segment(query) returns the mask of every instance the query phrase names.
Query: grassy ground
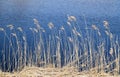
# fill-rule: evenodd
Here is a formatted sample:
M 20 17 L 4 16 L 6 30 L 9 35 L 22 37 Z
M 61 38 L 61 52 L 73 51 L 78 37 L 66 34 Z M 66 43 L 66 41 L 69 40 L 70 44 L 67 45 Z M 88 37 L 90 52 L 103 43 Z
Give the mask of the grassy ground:
M 40 67 L 42 68 L 38 67 L 25 67 L 22 71 L 18 72 L 10 73 L 4 72 L 0 72 L 0 77 L 120 77 L 116 75 L 116 76 L 112 74 L 106 73 L 98 73 L 94 71 L 96 70 L 93 69 L 89 71 L 78 72 L 76 69 L 77 68 L 72 67 L 68 68 L 69 67 L 65 68 L 67 67 L 61 68 L 56 68 L 48 67 L 44 68 Z

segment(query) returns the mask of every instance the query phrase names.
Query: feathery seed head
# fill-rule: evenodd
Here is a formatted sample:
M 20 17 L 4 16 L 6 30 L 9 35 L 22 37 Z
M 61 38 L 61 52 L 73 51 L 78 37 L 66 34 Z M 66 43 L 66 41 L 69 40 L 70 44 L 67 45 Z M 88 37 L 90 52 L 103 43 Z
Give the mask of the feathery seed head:
M 107 30 L 109 25 L 108 21 L 103 21 L 104 26 Z
M 76 17 L 74 16 L 68 16 L 68 21 L 73 22 L 71 21 L 76 21 Z
M 23 31 L 21 27 L 16 28 L 21 32 Z
M 51 30 L 54 26 L 55 25 L 51 22 L 50 23 L 49 21 L 48 26 Z
M 34 20 L 33 18 L 34 24 L 38 24 L 39 23 L 38 20 L 34 18 Z
M 97 25 L 92 25 L 92 28 L 95 30 L 100 30 L 95 26 Z
M 34 23 L 35 24 L 37 29 L 40 29 L 40 27 L 39 23 L 37 19 L 33 19 Z
M 10 30 L 13 30 L 14 26 L 12 25 L 7 25 L 8 28 L 10 28 Z
M 64 30 L 65 30 L 63 26 L 59 29 Z
M 4 31 L 4 28 L 0 28 L 0 31 Z

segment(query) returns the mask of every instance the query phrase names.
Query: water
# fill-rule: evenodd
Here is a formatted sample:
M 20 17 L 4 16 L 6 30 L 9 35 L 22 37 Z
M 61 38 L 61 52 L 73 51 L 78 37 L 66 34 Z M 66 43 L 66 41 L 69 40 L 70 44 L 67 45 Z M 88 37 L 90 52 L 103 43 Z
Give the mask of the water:
M 33 35 L 33 34 L 29 29 L 31 26 L 32 28 L 36 26 L 33 21 L 34 17 L 35 18 L 39 21 L 41 26 L 46 29 L 46 32 L 48 33 L 52 31 L 48 29 L 48 23 L 51 22 L 55 25 L 56 31 L 55 32 L 51 32 L 53 33 L 57 32 L 57 29 L 63 26 L 66 28 L 66 32 L 69 37 L 71 34 L 70 32 L 69 34 L 69 29 L 67 23 L 67 16 L 70 15 L 74 15 L 77 19 L 77 21 L 76 21 L 78 25 L 75 27 L 81 27 L 81 29 L 84 29 L 85 27 L 85 20 L 86 19 L 87 24 L 89 28 L 90 28 L 92 24 L 94 24 L 98 26 L 102 31 L 103 27 L 103 21 L 105 20 L 109 22 L 110 26 L 111 32 L 116 35 L 120 35 L 120 24 L 119 8 L 119 1 L 117 0 L 111 1 L 113 0 L 111 0 L 108 2 L 105 0 L 100 0 L 102 1 L 96 0 L 97 1 L 93 0 L 91 2 L 88 0 L 80 0 L 82 1 L 77 0 L 71 1 L 73 0 L 65 0 L 67 1 L 61 0 L 20 0 L 0 0 L 0 27 L 1 27 L 5 28 L 7 33 L 12 33 L 17 32 L 16 30 L 11 32 L 8 28 L 5 27 L 8 25 L 14 25 L 15 28 L 20 27 L 22 27 L 27 40 L 28 47 L 27 50 L 29 54 L 29 50 L 33 51 L 35 50 L 35 46 L 37 46 L 34 42 L 36 41 L 33 41 L 38 39 L 34 39 L 34 36 L 38 37 L 40 36 Z M 1 32 L 0 39 L 0 49 L 1 53 L 3 53 L 2 51 L 4 47 L 3 45 L 4 41 L 3 42 L 4 36 L 4 34 L 5 33 Z M 20 45 L 23 45 L 22 47 L 24 47 L 23 41 L 21 38 L 22 38 L 22 34 L 16 33 L 20 35 L 18 37 L 20 42 L 21 41 L 22 41 Z M 12 38 L 12 43 L 14 43 L 13 47 L 14 49 L 16 45 L 17 46 L 19 47 L 15 42 L 16 42 L 16 38 Z M 53 44 L 57 49 L 56 42 L 57 40 L 54 39 L 54 37 L 50 39 L 56 40 L 51 42 L 55 43 Z M 2 63 L 2 68 L 3 70 L 5 66 L 7 70 L 8 65 L 4 66 L 4 63 Z M 43 34 L 44 36 L 42 37 L 48 38 L 47 34 Z M 3 55 L 1 55 L 2 59 L 0 61 L 1 63 L 3 59 L 4 61 Z M 71 47 L 71 50 L 73 50 L 72 48 L 72 44 L 71 44 L 68 42 Z M 6 46 L 8 41 L 8 40 L 6 37 Z M 61 39 L 65 42 L 66 42 L 66 39 Z M 47 40 L 45 39 L 42 41 L 45 42 Z M 43 50 L 45 50 L 44 46 L 43 48 L 42 46 Z M 67 50 L 69 50 L 70 52 L 69 46 Z M 10 51 L 14 50 L 11 48 L 10 48 L 11 49 Z M 62 61 L 64 58 L 65 57 L 62 57 Z M 64 43 L 61 45 L 65 45 L 63 44 L 67 45 Z M 6 52 L 7 50 L 7 45 L 6 47 Z M 15 68 L 15 66 L 13 66 L 11 67 Z M 63 55 L 63 52 L 60 53 Z M 61 37 L 62 38 L 63 38 L 62 34 Z M 10 58 L 10 60 L 12 59 L 14 58 Z M 14 69 L 10 69 L 8 70 L 12 70 Z M 46 47 L 47 45 L 45 44 L 44 42 L 45 45 Z M 64 50 L 64 47 L 60 47 L 63 48 Z M 84 20 L 84 15 L 85 17 L 85 18 Z M 35 59 L 35 57 L 32 58 Z M 43 45 L 42 43 L 41 45 Z M 24 50 L 23 48 L 22 50 Z M 14 63 L 12 64 L 14 65 Z M 84 35 L 84 32 L 83 33 Z M 9 50 L 9 47 L 8 48 Z
M 39 19 L 37 20 L 41 22 L 39 23 L 45 27 L 47 27 L 48 22 L 53 22 L 56 26 L 57 27 L 63 25 L 65 25 L 67 19 L 67 15 L 75 15 L 79 21 L 77 21 L 81 23 L 79 24 L 82 25 L 84 21 L 83 18 L 83 14 L 85 14 L 86 19 L 89 26 L 91 26 L 91 24 L 97 24 L 101 26 L 102 26 L 103 21 L 106 20 L 110 23 L 110 27 L 111 27 L 113 33 L 118 34 L 119 32 L 120 27 L 119 26 L 120 21 L 119 12 L 119 2 L 118 0 L 112 1 L 112 0 L 108 2 L 104 0 L 100 1 L 96 1 L 99 3 L 95 3 L 95 1 L 94 0 L 90 2 L 86 0 L 87 1 L 77 1 L 79 0 L 72 1 L 68 0 L 68 1 L 57 0 L 59 1 L 50 0 L 52 1 L 42 0 L 25 0 L 27 1 L 21 0 L 6 0 L 8 1 L 1 0 L 0 3 L 0 26 L 5 26 L 11 24 L 15 25 L 16 26 L 22 26 L 23 28 L 27 28 L 35 25 L 33 23 L 33 18 Z M 87 5 L 83 5 L 83 3 L 85 4 Z M 74 3 L 74 7 L 73 5 Z M 57 4 L 58 3 L 60 4 Z M 109 6 L 110 5 L 112 6 Z

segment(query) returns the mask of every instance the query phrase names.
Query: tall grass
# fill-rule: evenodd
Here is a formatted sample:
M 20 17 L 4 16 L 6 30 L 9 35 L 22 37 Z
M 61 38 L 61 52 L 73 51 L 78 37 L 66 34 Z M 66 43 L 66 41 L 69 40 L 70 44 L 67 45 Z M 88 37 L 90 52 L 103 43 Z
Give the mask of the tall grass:
M 17 27 L 17 28 L 12 25 L 9 25 L 4 28 L 0 27 L 0 33 L 4 36 L 1 41 L 1 45 L 2 47 L 0 51 L 1 56 L 0 61 L 0 69 L 3 71 L 8 71 L 10 72 L 19 71 L 25 67 L 28 66 L 33 66 L 42 67 L 47 68 L 45 67 L 64 68 L 68 68 L 72 67 L 76 68 L 79 72 L 86 71 L 95 71 L 98 73 L 113 73 L 114 75 L 115 71 L 118 75 L 120 72 L 120 47 L 119 36 L 112 34 L 109 23 L 107 21 L 103 21 L 103 25 L 104 29 L 103 31 L 94 24 L 90 26 L 87 25 L 87 22 L 85 18 L 85 24 L 84 31 L 77 23 L 77 19 L 73 16 L 68 16 L 67 25 L 62 26 L 59 28 L 55 26 L 52 22 L 48 23 L 48 29 L 44 29 L 39 23 L 38 19 L 33 19 L 35 26 L 29 28 L 31 39 L 27 36 L 26 36 L 25 30 L 21 28 L 23 27 Z M 28 42 L 29 39 L 30 41 Z

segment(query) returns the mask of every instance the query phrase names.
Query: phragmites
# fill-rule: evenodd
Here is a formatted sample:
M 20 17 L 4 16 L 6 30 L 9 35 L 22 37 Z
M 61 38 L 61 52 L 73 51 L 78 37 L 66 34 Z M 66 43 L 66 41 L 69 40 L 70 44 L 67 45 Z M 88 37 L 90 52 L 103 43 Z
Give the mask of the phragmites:
M 38 29 L 39 31 L 40 27 L 39 23 L 37 19 L 33 19 L 34 23 L 35 24 L 37 29 Z
M 0 28 L 0 31 L 4 31 L 4 28 Z
M 55 37 L 59 40 L 60 40 L 60 37 L 58 36 Z
M 71 26 L 71 22 L 74 21 L 76 21 L 76 17 L 74 16 L 68 16 L 68 18 L 67 22 L 68 26 Z
M 92 25 L 92 28 L 95 30 L 100 30 L 95 26 L 97 25 Z
M 110 36 L 109 35 L 109 32 L 105 30 L 106 35 Z
M 108 52 L 112 55 L 114 51 L 113 52 L 113 48 L 110 48 L 110 52 Z
M 115 65 L 115 68 L 119 67 L 119 61 L 114 61 L 115 59 L 119 59 L 120 44 L 119 43 L 119 36 L 115 37 L 110 30 L 109 25 L 107 21 L 104 21 L 104 26 L 101 27 L 98 26 L 93 24 L 94 25 L 89 26 L 89 23 L 87 27 L 87 24 L 85 20 L 85 26 L 79 26 L 76 22 L 76 18 L 73 16 L 69 16 L 67 22 L 65 23 L 61 23 L 64 24 L 60 26 L 56 26 L 51 22 L 47 23 L 47 28 L 43 26 L 40 26 L 38 21 L 37 19 L 33 19 L 35 24 L 37 25 L 33 26 L 30 26 L 29 29 L 23 28 L 25 27 L 9 25 L 4 28 L 4 27 L 0 26 L 0 30 L 1 36 L 0 34 L 0 39 L 2 50 L 1 59 L 0 57 L 1 62 L 7 62 L 7 64 L 1 63 L 3 67 L 2 66 L 3 71 L 8 71 L 12 69 L 18 70 L 18 72 L 24 67 L 31 66 L 35 66 L 48 68 L 50 63 L 54 68 L 56 68 L 61 69 L 63 66 L 63 70 L 67 68 L 67 70 L 69 70 L 68 68 L 71 67 L 75 69 L 76 73 L 78 68 L 78 71 L 79 72 L 92 70 L 94 68 L 98 73 L 106 71 L 108 68 L 107 72 L 112 71 L 114 70 L 112 65 L 116 64 Z M 7 56 L 8 60 L 4 60 Z M 64 26 L 68 24 L 70 26 Z M 79 68 L 82 69 L 84 70 L 79 70 Z M 102 35 L 101 37 L 102 33 L 104 33 L 103 36 Z M 31 32 L 29 33 L 26 32 Z M 10 64 L 13 63 L 12 65 Z M 60 64 L 63 63 L 62 65 Z
M 98 30 L 98 35 L 101 36 L 100 30 L 99 32 Z
M 111 32 L 110 34 L 110 38 L 112 39 L 113 38 L 113 34 Z
M 81 37 L 81 35 L 76 29 L 72 29 L 73 34 L 74 34 Z
M 43 28 L 42 31 L 42 32 L 46 32 Z
M 108 21 L 103 21 L 104 26 L 107 30 L 109 25 Z
M 22 37 L 24 41 L 26 41 L 26 37 L 24 36 Z
M 13 30 L 15 28 L 13 27 L 15 26 L 11 25 L 6 26 L 11 29 L 9 30 Z
M 37 33 L 38 33 L 38 30 L 35 28 L 33 28 L 33 31 Z
M 46 32 L 44 28 L 41 27 L 40 29 L 42 32 Z
M 33 31 L 32 30 L 34 29 L 30 27 L 29 30 Z
M 76 17 L 74 16 L 68 16 L 68 21 L 73 22 L 71 21 L 76 21 Z
M 68 26 L 71 26 L 71 24 L 68 20 L 67 22 Z
M 65 30 L 63 26 L 59 29 L 61 30 Z
M 39 44 L 37 47 L 40 52 L 40 50 L 41 48 Z
M 106 29 L 105 31 L 106 35 L 110 37 L 111 40 L 113 38 L 113 34 L 112 33 L 107 31 Z
M 85 55 L 89 54 L 87 52 L 89 51 L 85 51 L 84 54 Z
M 101 36 L 101 34 L 98 27 L 96 25 L 92 25 L 92 29 L 96 30 L 99 36 Z
M 72 31 L 76 36 L 76 30 L 72 29 Z
M 16 28 L 21 32 L 23 32 L 22 28 L 20 27 Z
M 38 24 L 39 23 L 38 20 L 34 18 L 34 20 L 33 18 L 34 24 Z
M 77 34 L 77 35 L 81 37 L 81 35 L 78 31 Z
M 73 39 L 70 37 L 68 37 L 68 40 L 71 42 L 73 42 Z
M 39 31 L 39 30 L 35 28 L 31 28 L 30 26 L 29 30 L 31 30 L 33 32 L 38 33 Z M 45 31 L 41 26 L 40 30 L 43 32 L 45 32 Z
M 48 26 L 51 30 L 54 26 L 55 25 L 51 22 L 50 23 L 49 21 Z
M 110 37 L 111 40 L 113 38 L 113 34 L 110 32 L 109 25 L 108 21 L 103 21 L 105 29 L 107 29 L 105 31 L 106 35 Z
M 11 33 L 12 36 L 16 37 L 17 36 L 16 33 Z

